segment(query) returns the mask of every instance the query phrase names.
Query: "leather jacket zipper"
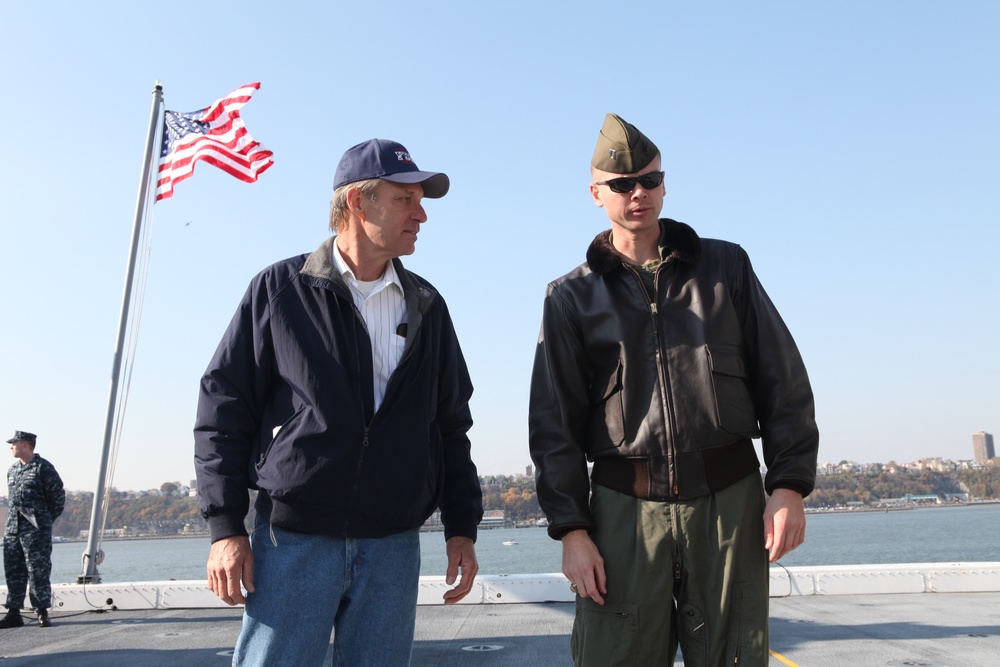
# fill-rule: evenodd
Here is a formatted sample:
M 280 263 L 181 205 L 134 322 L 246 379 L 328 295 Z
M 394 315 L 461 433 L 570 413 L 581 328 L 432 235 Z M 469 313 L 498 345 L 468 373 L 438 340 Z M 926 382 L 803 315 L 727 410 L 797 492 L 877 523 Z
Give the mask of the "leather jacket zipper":
M 670 480 L 671 492 L 675 498 L 679 496 L 679 492 L 675 467 L 676 463 L 676 453 L 673 438 L 675 432 L 671 406 L 672 402 L 662 354 L 662 340 L 657 320 L 658 310 L 656 299 L 656 286 L 658 277 L 663 265 L 657 268 L 653 281 L 653 296 L 650 295 L 637 269 L 626 263 L 622 264 L 632 273 L 639 284 L 640 289 L 650 306 L 650 318 L 655 338 L 656 357 L 655 361 L 661 389 L 662 407 L 668 432 L 667 452 L 668 464 L 668 479 Z

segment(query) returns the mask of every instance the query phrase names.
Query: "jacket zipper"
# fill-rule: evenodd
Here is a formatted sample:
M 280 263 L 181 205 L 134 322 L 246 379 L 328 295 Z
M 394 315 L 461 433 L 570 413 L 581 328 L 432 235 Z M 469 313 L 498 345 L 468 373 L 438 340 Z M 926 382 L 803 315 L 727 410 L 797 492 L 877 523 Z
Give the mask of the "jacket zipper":
M 676 463 L 676 449 L 674 443 L 674 425 L 670 406 L 672 402 L 661 351 L 662 345 L 662 340 L 657 320 L 658 310 L 656 299 L 656 291 L 657 279 L 663 264 L 657 268 L 653 281 L 653 294 L 651 298 L 636 268 L 624 263 L 624 266 L 634 275 L 639 284 L 640 289 L 650 306 L 650 318 L 655 336 L 656 362 L 657 371 L 661 387 L 662 405 L 664 416 L 668 429 L 668 477 L 672 494 L 675 498 L 679 496 L 679 492 L 675 467 Z
M 344 534 L 347 535 L 354 504 L 356 498 L 365 452 L 370 444 L 370 428 L 371 422 L 364 424 L 362 439 L 362 449 L 359 456 L 348 508 L 345 518 L 344 527 Z M 355 326 L 360 325 L 366 336 L 370 337 L 367 325 L 361 312 L 354 303 L 349 289 L 345 297 L 351 305 L 355 316 Z M 413 342 L 409 347 L 397 366 L 397 370 L 409 356 L 412 356 Z M 360 354 L 355 354 L 359 377 L 361 372 Z M 378 410 L 373 408 L 372 421 L 376 418 Z M 416 328 L 407 335 L 415 337 L 417 333 Z M 394 379 L 390 377 L 388 389 Z M 363 390 L 364 386 L 359 386 L 359 390 Z M 362 404 L 364 404 L 364 396 L 362 396 Z M 367 372 L 374 372 L 369 368 Z M 355 342 L 357 338 L 355 333 Z M 364 420 L 364 414 L 361 419 Z
M 665 418 L 668 423 L 669 430 L 668 451 L 668 478 L 670 482 L 672 494 L 675 498 L 679 498 L 678 474 L 676 469 L 677 463 L 677 456 L 675 439 L 676 429 L 672 406 L 672 397 L 670 393 L 666 369 L 661 352 L 662 341 L 659 334 L 659 327 L 655 326 L 658 342 L 657 348 L 658 368 L 661 374 L 661 381 L 665 389 L 667 408 L 665 412 Z M 653 281 L 654 293 L 652 302 L 654 314 L 658 312 L 656 305 L 658 278 L 667 261 L 663 261 L 656 270 Z M 653 323 L 658 325 L 658 319 Z
M 370 423 L 366 423 L 363 428 L 362 449 L 359 455 L 348 507 L 344 520 L 344 536 L 349 535 L 350 520 L 353 512 L 353 508 L 357 494 L 365 452 L 370 443 L 369 437 Z M 367 326 L 361 313 L 356 306 L 352 306 L 355 316 L 355 327 L 360 323 L 365 336 L 369 336 Z M 361 367 L 361 356 L 356 349 L 355 359 L 357 366 L 358 378 L 363 371 Z M 364 388 L 359 382 L 359 393 L 362 393 Z M 365 402 L 364 396 L 361 396 L 363 406 Z M 357 341 L 357 332 L 355 332 L 355 341 Z M 368 373 L 373 373 L 372 369 L 368 369 Z M 360 417 L 364 421 L 364 412 Z
M 354 504 L 357 496 L 358 486 L 365 453 L 370 444 L 370 422 L 363 424 L 362 449 L 359 456 L 348 506 L 344 522 L 344 534 L 347 535 Z M 335 299 L 344 299 L 351 304 L 355 317 L 355 326 L 360 325 L 366 336 L 369 336 L 368 327 L 361 312 L 355 304 L 349 288 L 342 281 L 329 280 L 331 287 L 327 287 L 333 294 Z M 359 354 L 354 354 L 357 365 L 359 376 L 362 371 Z M 412 349 L 408 349 L 401 359 L 399 365 L 402 365 L 404 359 L 412 355 Z M 376 418 L 377 410 L 373 410 L 372 421 Z M 409 334 L 415 336 L 416 330 Z M 359 391 L 363 390 L 363 386 L 359 386 Z M 360 417 L 364 423 L 364 414 Z M 362 404 L 364 404 L 364 396 L 362 396 Z M 355 332 L 355 340 L 358 332 Z M 367 372 L 373 372 L 371 368 Z

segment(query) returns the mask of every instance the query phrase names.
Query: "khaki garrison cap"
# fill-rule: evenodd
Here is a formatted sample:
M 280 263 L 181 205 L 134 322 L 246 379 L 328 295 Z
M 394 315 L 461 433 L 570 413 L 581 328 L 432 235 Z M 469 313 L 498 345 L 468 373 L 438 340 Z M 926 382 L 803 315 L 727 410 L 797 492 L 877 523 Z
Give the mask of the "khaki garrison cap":
M 619 174 L 633 174 L 647 166 L 660 153 L 656 145 L 636 128 L 615 114 L 607 114 L 599 136 L 592 160 L 592 166 L 603 171 Z

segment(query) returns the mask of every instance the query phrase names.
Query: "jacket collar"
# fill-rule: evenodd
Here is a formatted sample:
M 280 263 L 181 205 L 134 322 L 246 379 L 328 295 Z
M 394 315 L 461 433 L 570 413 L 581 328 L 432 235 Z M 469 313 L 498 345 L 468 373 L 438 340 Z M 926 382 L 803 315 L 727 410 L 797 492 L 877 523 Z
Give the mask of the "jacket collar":
M 308 256 L 300 272 L 305 275 L 338 283 L 346 287 L 340 272 L 334 263 L 332 254 L 336 236 L 330 236 L 322 243 L 319 248 Z M 424 298 L 432 298 L 437 292 L 428 286 L 419 282 L 414 276 L 404 269 L 402 262 L 398 257 L 391 260 L 405 293 L 412 291 Z
M 329 281 L 340 285 L 346 289 L 346 284 L 333 261 L 332 251 L 336 236 L 332 236 L 324 240 L 317 250 L 308 256 L 302 268 L 300 273 L 311 277 Z
M 668 261 L 676 260 L 691 264 L 697 263 L 701 254 L 701 244 L 699 236 L 689 225 L 667 218 L 661 218 L 660 222 L 661 232 L 659 245 L 665 248 L 664 259 Z M 587 251 L 587 262 L 591 270 L 598 275 L 604 275 L 622 264 L 622 256 L 615 250 L 610 241 L 611 230 L 606 230 L 597 235 Z
M 352 300 L 348 286 L 334 263 L 332 253 L 336 236 L 331 236 L 322 243 L 319 248 L 308 256 L 299 274 L 311 279 L 306 282 L 338 290 L 347 300 Z M 407 308 L 407 321 L 411 332 L 415 332 L 419 327 L 424 313 L 428 311 L 437 294 L 436 290 L 406 270 L 399 258 L 394 258 L 392 262 L 398 278 L 402 284 L 404 297 Z M 409 346 L 413 336 L 408 336 L 407 346 Z

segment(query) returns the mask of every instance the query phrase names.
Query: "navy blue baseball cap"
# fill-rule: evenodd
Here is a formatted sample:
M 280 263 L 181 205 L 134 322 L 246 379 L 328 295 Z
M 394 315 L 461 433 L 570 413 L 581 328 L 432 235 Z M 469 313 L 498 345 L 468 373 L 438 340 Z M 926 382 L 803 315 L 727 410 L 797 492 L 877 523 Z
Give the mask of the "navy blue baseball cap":
M 334 181 L 334 189 L 351 183 L 375 178 L 401 184 L 421 184 L 426 198 L 441 198 L 448 192 L 450 185 L 449 177 L 442 173 L 420 171 L 412 159 L 408 150 L 398 142 L 378 139 L 372 139 L 356 145 L 347 150 L 341 159 L 336 171 Z
M 12 444 L 19 441 L 25 440 L 30 441 L 34 443 L 38 437 L 35 434 L 23 431 L 18 430 L 14 432 L 14 437 L 8 440 L 7 439 L 7 443 Z

